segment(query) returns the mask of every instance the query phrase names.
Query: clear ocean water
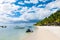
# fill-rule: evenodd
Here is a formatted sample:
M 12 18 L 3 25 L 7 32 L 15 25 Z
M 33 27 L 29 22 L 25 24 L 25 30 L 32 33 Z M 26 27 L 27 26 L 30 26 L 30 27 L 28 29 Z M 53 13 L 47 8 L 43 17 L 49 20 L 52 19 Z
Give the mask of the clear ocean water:
M 29 24 L 26 25 L 14 24 L 2 24 L 3 26 L 6 25 L 8 27 L 4 28 L 1 28 L 0 26 L 0 40 L 21 40 L 21 38 L 23 38 L 25 36 L 26 32 L 27 28 L 28 30 L 28 26 L 27 25 Z M 15 28 L 16 26 L 17 25 L 20 27 L 26 27 L 23 29 L 17 29 Z M 34 27 L 32 25 L 32 30 L 34 30 Z M 30 23 L 29 26 L 31 26 Z M 0 23 L 0 25 L 1 25 L 1 24 Z

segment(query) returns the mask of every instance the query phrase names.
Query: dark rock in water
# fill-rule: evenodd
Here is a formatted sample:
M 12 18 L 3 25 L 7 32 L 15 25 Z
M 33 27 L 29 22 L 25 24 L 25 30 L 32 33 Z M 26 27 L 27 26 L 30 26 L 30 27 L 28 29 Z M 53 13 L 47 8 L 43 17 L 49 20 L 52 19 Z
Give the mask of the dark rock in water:
M 33 32 L 33 31 L 29 29 L 28 28 L 26 32 L 28 33 L 29 32 Z
M 7 28 L 7 26 L 0 26 L 0 27 L 5 28 Z

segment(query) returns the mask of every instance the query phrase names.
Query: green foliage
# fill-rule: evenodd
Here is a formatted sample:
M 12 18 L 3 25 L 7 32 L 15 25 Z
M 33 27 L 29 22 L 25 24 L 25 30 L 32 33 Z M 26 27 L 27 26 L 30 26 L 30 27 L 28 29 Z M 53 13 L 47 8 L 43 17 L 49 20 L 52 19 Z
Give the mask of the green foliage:
M 60 26 L 60 10 L 58 10 L 58 11 L 52 14 L 47 18 L 47 17 L 43 19 L 43 20 L 36 23 L 35 25 L 40 26 L 44 25 L 42 26 L 47 25 L 58 25 L 59 24 Z

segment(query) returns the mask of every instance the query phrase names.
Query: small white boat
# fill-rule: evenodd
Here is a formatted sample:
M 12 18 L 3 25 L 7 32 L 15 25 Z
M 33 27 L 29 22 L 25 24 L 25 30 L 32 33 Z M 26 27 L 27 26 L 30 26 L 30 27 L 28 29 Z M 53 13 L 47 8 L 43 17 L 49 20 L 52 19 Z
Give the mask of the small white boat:
M 15 29 L 24 29 L 25 27 L 16 26 Z

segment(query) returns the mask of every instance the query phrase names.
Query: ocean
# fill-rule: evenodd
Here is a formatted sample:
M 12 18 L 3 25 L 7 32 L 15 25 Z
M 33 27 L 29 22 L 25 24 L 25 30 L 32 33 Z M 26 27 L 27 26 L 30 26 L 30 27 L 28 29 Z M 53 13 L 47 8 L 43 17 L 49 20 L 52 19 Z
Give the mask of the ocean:
M 35 27 L 29 24 L 30 25 L 27 26 L 27 25 L 13 24 L 2 24 L 3 26 L 6 25 L 8 27 L 4 28 L 0 27 L 0 40 L 21 40 L 25 35 L 26 37 L 26 30 L 30 27 L 27 27 L 29 26 L 33 27 L 30 29 L 34 30 L 35 28 Z M 16 26 L 22 27 L 26 27 L 23 29 L 16 29 Z M 1 25 L 1 24 L 0 23 L 0 25 Z

